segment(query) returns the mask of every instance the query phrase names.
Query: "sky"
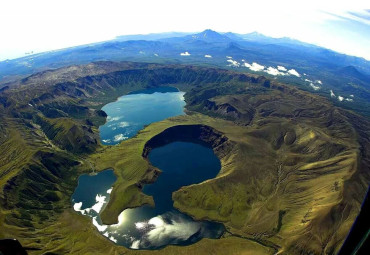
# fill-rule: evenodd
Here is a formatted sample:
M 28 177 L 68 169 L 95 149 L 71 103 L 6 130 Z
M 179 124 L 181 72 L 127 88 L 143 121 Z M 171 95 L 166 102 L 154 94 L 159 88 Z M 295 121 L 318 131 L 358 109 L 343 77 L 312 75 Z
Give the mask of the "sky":
M 200 32 L 206 29 L 210 29 L 220 32 L 248 33 L 256 31 L 272 37 L 289 37 L 328 48 L 345 54 L 363 57 L 370 61 L 370 1 L 356 0 L 345 1 L 317 0 L 276 0 L 272 1 L 262 0 L 155 0 L 87 0 L 0 0 L 0 61 L 20 57 L 31 51 L 35 53 L 107 40 L 113 39 L 120 35 L 156 33 L 163 32 Z

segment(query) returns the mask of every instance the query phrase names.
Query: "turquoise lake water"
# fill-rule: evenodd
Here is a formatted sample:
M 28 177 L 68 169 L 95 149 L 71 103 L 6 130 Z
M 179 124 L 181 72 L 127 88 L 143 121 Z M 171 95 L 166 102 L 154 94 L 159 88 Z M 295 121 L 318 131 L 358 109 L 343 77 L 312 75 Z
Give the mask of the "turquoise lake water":
M 99 127 L 101 142 L 106 145 L 111 145 L 118 144 L 120 141 L 125 140 L 137 134 L 139 130 L 143 129 L 145 125 L 163 120 L 170 117 L 184 114 L 184 110 L 185 102 L 183 97 L 184 93 L 179 91 L 175 88 L 169 87 L 159 87 L 161 88 L 137 91 L 121 97 L 117 101 L 107 104 L 102 108 L 108 115 L 106 123 Z

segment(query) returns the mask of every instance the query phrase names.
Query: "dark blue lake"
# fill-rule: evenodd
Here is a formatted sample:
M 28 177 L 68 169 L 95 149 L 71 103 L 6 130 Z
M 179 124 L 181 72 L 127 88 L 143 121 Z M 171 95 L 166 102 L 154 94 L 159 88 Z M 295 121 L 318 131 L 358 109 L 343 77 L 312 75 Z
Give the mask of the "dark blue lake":
M 103 210 L 109 200 L 111 188 L 116 179 L 112 170 L 107 170 L 92 176 L 88 175 L 81 175 L 76 189 L 72 197 L 72 202 L 75 210 L 89 216 L 101 234 L 118 244 L 134 249 L 158 249 L 170 244 L 187 245 L 198 241 L 203 238 L 219 238 L 224 232 L 223 224 L 205 221 L 197 221 L 173 208 L 172 193 L 184 186 L 199 183 L 216 176 L 221 168 L 220 162 L 211 148 L 198 143 L 184 142 L 175 142 L 154 149 L 147 155 L 152 165 L 161 169 L 162 173 L 155 183 L 144 186 L 143 192 L 154 197 L 155 207 L 147 206 L 125 210 L 119 215 L 118 224 L 112 225 L 102 225 L 99 214 Z M 161 96 L 177 92 L 156 93 L 150 94 Z M 125 108 L 121 109 L 125 113 Z

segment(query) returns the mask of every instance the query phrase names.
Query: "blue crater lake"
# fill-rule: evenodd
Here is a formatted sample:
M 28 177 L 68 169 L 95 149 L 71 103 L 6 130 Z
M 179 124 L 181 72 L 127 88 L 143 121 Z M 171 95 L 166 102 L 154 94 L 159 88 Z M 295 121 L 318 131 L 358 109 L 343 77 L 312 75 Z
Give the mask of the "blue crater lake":
M 149 153 L 148 158 L 152 165 L 163 171 L 154 184 L 144 186 L 143 192 L 154 197 L 155 208 L 147 205 L 132 209 L 126 209 L 119 215 L 118 224 L 110 225 L 102 224 L 99 214 L 105 207 L 109 199 L 113 184 L 116 180 L 113 170 L 106 170 L 94 175 L 80 175 L 78 185 L 72 197 L 72 203 L 75 210 L 92 218 L 93 223 L 101 234 L 115 243 L 134 249 L 158 249 L 170 244 L 181 245 L 188 245 L 196 242 L 203 238 L 218 238 L 224 233 L 224 226 L 218 223 L 206 221 L 197 221 L 173 208 L 172 193 L 184 186 L 199 183 L 216 176 L 221 168 L 220 162 L 210 147 L 199 143 L 185 142 L 173 142 L 164 146 L 155 148 Z M 180 92 L 151 92 L 145 95 L 157 96 L 164 100 L 163 96 L 169 96 L 169 100 L 173 99 L 172 93 Z M 129 97 L 142 95 L 148 91 L 128 95 Z M 182 94 L 177 94 L 177 100 L 183 101 Z M 125 107 L 121 106 L 121 110 L 124 116 L 127 111 Z M 184 113 L 181 108 L 177 115 Z M 163 109 L 158 109 L 162 117 Z M 145 111 L 142 116 L 145 119 L 147 115 Z M 120 99 L 114 103 L 121 103 Z M 137 133 L 130 133 L 131 137 Z M 125 102 L 124 96 L 120 98 Z M 115 105 L 109 104 L 114 109 Z M 143 109 L 140 105 L 137 109 Z M 116 117 L 120 117 L 117 111 Z M 140 104 L 140 100 L 135 101 Z
M 101 142 L 106 145 L 112 145 L 117 144 L 121 141 L 136 135 L 138 131 L 144 128 L 144 126 L 154 122 L 160 121 L 170 117 L 184 114 L 184 110 L 185 102 L 183 97 L 184 93 L 173 87 L 161 87 L 133 92 L 118 98 L 117 101 L 107 104 L 101 109 L 106 112 L 108 116 L 105 124 L 99 127 Z

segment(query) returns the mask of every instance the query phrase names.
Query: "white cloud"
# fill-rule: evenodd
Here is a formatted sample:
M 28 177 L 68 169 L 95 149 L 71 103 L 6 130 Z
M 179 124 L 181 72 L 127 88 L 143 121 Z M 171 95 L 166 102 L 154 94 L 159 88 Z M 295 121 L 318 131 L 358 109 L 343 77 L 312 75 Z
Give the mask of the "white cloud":
M 307 82 L 313 83 L 312 82 L 314 81 L 307 79 L 304 80 Z
M 288 72 L 290 74 L 298 77 L 302 76 L 294 69 L 290 69 Z
M 107 118 L 107 122 L 111 122 L 116 121 L 122 118 L 123 117 L 117 117 L 119 116 L 114 117 L 108 116 Z
M 354 96 L 355 95 L 351 95 L 349 96 L 353 98 Z
M 146 227 L 147 225 L 147 223 L 145 222 L 137 222 L 136 224 L 135 222 L 135 227 L 138 229 L 142 229 Z
M 230 56 L 226 56 L 227 59 L 232 59 L 232 57 Z
M 110 143 L 111 141 L 111 139 L 103 139 L 101 140 L 105 143 Z
M 112 236 L 110 236 L 109 239 L 115 243 L 117 243 L 118 240 Z
M 330 90 L 330 93 L 331 97 L 336 97 L 336 96 L 333 91 L 334 90 Z
M 155 53 L 154 56 L 158 57 L 159 55 Z
M 77 202 L 79 203 L 75 203 L 73 206 L 74 210 L 77 211 L 81 211 L 82 203 L 83 202 Z
M 111 188 L 106 191 L 108 192 L 106 193 L 111 194 L 113 188 Z
M 351 98 L 346 98 L 345 100 L 349 102 L 353 102 L 354 100 Z
M 130 125 L 130 123 L 126 122 L 120 122 L 118 126 L 122 128 L 126 127 Z
M 239 67 L 240 65 L 240 63 L 234 60 L 230 59 L 229 59 L 226 61 L 230 63 L 229 66 Z
M 287 71 L 287 69 L 283 66 L 277 66 L 277 69 L 281 71 Z
M 310 83 L 310 85 L 315 91 L 320 89 L 320 87 L 315 85 L 312 83 Z
M 186 240 L 195 233 L 199 231 L 201 223 L 187 220 L 185 218 L 181 218 L 174 220 L 170 223 L 166 223 L 160 215 L 149 220 L 148 224 L 154 225 L 156 227 L 150 231 L 143 237 L 150 241 L 150 243 L 157 245 L 155 246 L 160 246 L 165 244 L 169 238 L 174 239 L 182 240 Z
M 98 232 L 103 232 L 109 227 L 106 225 L 101 225 L 97 222 L 96 218 L 98 217 L 93 217 L 93 225 L 100 231 Z
M 245 64 L 244 62 L 245 67 L 248 67 L 250 70 L 258 72 L 259 71 L 263 71 L 265 67 L 265 66 L 257 64 L 259 63 L 253 62 L 251 66 L 250 64 L 246 62 Z
M 316 80 L 315 82 L 321 85 L 322 85 L 322 81 L 320 80 Z
M 340 96 L 338 96 L 338 99 L 340 102 L 344 100 L 344 97 Z
M 119 134 L 114 136 L 114 141 L 117 142 L 127 139 L 129 138 L 127 137 L 122 134 Z
M 99 194 L 97 194 L 95 199 L 97 203 L 93 205 L 91 209 L 92 209 L 98 213 L 99 213 L 104 205 L 105 204 L 107 203 L 106 198 L 106 196 L 103 196 Z
M 212 58 L 212 56 L 207 54 L 203 57 L 208 58 Z
M 181 56 L 190 56 L 191 54 L 190 53 L 186 51 L 187 52 L 180 53 Z
M 133 249 L 139 249 L 140 241 L 141 240 L 137 240 L 133 241 L 133 242 L 130 248 Z
M 267 70 L 264 70 L 265 72 L 271 75 L 277 76 L 278 75 L 286 75 L 285 73 L 281 72 L 277 69 L 272 67 L 268 67 Z

